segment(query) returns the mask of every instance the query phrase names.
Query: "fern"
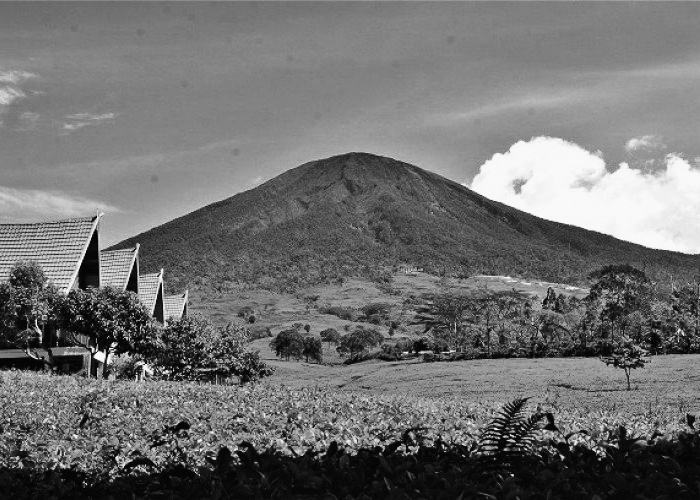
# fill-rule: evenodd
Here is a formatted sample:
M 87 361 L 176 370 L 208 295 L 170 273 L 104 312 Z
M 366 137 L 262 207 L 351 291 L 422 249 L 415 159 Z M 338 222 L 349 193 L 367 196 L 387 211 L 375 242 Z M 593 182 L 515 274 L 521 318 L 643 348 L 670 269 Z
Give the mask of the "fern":
M 497 416 L 486 428 L 481 434 L 478 451 L 481 455 L 481 465 L 490 470 L 496 469 L 506 471 L 511 471 L 525 458 L 535 436 L 535 432 L 539 429 L 539 423 L 545 415 L 541 413 L 536 413 L 528 417 L 525 413 L 524 408 L 529 398 L 518 398 L 504 405 Z

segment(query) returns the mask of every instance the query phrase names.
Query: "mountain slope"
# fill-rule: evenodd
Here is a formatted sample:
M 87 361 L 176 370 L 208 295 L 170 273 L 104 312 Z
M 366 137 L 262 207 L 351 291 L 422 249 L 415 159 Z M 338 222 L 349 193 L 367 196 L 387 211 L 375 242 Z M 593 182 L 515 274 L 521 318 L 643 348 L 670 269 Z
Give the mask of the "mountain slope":
M 405 263 L 422 267 L 431 273 L 470 274 L 504 274 L 575 283 L 582 282 L 589 271 L 608 263 L 627 262 L 645 269 L 652 276 L 662 277 L 666 271 L 677 276 L 698 270 L 700 257 L 649 249 L 595 232 L 547 221 L 485 198 L 446 178 L 399 161 L 364 153 L 351 153 L 305 164 L 288 171 L 258 187 L 213 204 L 117 244 L 114 249 L 141 243 L 141 264 L 144 271 L 166 268 L 171 286 L 212 289 L 226 288 L 236 283 L 251 283 L 271 287 L 292 287 L 352 275 L 377 276 L 381 267 Z

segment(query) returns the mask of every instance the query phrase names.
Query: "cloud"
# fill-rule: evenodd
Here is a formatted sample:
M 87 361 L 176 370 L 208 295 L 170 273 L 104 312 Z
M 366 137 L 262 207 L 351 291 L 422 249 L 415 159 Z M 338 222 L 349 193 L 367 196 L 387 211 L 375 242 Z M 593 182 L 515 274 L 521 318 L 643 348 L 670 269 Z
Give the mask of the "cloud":
M 0 69 L 0 118 L 5 114 L 9 106 L 23 99 L 27 98 L 27 94 L 19 87 L 23 83 L 27 80 L 38 77 L 35 74 L 20 70 L 4 70 Z M 0 119 L 0 127 L 5 123 Z
M 0 107 L 8 106 L 17 100 L 27 97 L 25 93 L 19 89 L 12 86 L 0 86 Z
M 119 114 L 111 112 L 109 113 L 100 114 L 84 113 L 79 113 L 68 115 L 64 118 L 68 121 L 63 123 L 62 129 L 67 133 L 69 133 L 81 129 L 85 127 L 99 124 L 106 121 L 110 122 L 114 120 Z
M 20 70 L 9 70 L 4 71 L 0 71 L 0 84 L 10 84 L 17 85 L 27 80 L 38 77 L 37 75 L 32 73 Z
M 639 151 L 648 153 L 653 152 L 664 151 L 667 147 L 662 137 L 654 135 L 645 135 L 632 138 L 625 143 L 625 149 L 628 154 L 634 153 Z
M 120 212 L 118 208 L 96 200 L 72 196 L 59 191 L 53 191 L 29 189 L 19 189 L 0 186 L 0 220 L 4 222 L 20 222 L 36 220 L 38 218 L 57 218 L 83 216 L 94 213 L 96 208 L 109 212 Z
M 651 247 L 693 253 L 700 253 L 700 233 L 694 229 L 700 226 L 700 167 L 676 154 L 669 154 L 662 161 L 662 167 L 652 172 L 622 163 L 615 169 L 607 168 L 601 152 L 591 152 L 569 141 L 551 137 L 535 137 L 528 141 L 520 141 L 512 145 L 506 153 L 498 153 L 483 164 L 471 184 L 471 189 L 487 197 L 544 218 L 610 234 L 618 238 Z

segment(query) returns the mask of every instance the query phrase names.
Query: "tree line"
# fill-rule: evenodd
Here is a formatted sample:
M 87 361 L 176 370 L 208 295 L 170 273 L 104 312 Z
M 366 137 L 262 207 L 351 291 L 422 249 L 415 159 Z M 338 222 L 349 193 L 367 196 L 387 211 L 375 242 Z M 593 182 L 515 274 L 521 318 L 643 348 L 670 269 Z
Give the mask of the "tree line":
M 653 354 L 700 353 L 700 280 L 673 285 L 669 295 L 658 294 L 654 284 L 644 272 L 629 265 L 608 265 L 590 274 L 591 285 L 588 295 L 582 298 L 555 293 L 550 287 L 542 300 L 517 291 L 481 291 L 469 294 L 443 293 L 434 295 L 418 308 L 413 322 L 424 326 L 425 340 L 435 352 L 450 352 L 477 357 L 606 356 L 619 342 L 630 341 Z

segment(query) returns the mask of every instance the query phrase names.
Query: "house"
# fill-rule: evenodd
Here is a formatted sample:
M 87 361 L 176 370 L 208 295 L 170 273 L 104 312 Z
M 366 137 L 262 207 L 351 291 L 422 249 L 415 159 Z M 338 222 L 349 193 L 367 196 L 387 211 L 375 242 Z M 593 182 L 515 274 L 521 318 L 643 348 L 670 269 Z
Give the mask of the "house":
M 141 301 L 146 307 L 152 317 L 163 323 L 166 318 L 165 311 L 164 289 L 163 276 L 163 268 L 157 273 L 144 274 L 139 276 L 138 285 L 139 290 L 138 294 Z
M 179 319 L 186 317 L 188 313 L 188 289 L 182 294 L 180 294 L 165 296 L 164 307 L 165 305 L 165 318 L 168 319 L 172 318 Z
M 103 214 L 98 211 L 95 216 L 47 222 L 10 224 L 0 224 L 0 280 L 7 280 L 12 267 L 19 262 L 33 261 L 41 266 L 48 280 L 64 294 L 75 288 L 99 287 L 101 283 L 100 246 L 99 231 L 100 221 Z M 48 347 L 57 365 L 84 365 L 90 362 L 90 354 L 85 348 L 65 346 L 63 340 L 53 328 L 49 328 L 44 335 L 41 348 L 36 351 L 39 356 L 49 357 Z M 0 363 L 20 364 L 31 362 L 23 349 L 5 349 L 0 351 Z
M 99 223 L 103 214 L 98 212 L 96 216 L 48 222 L 17 224 L 0 224 L 0 280 L 8 279 L 10 271 L 15 264 L 21 261 L 34 261 L 40 265 L 48 279 L 64 294 L 74 288 L 100 287 L 101 283 L 99 240 Z
M 101 282 L 101 286 L 111 287 L 121 291 L 130 291 L 139 294 L 139 246 L 138 242 L 134 248 L 105 251 L 100 251 Z

